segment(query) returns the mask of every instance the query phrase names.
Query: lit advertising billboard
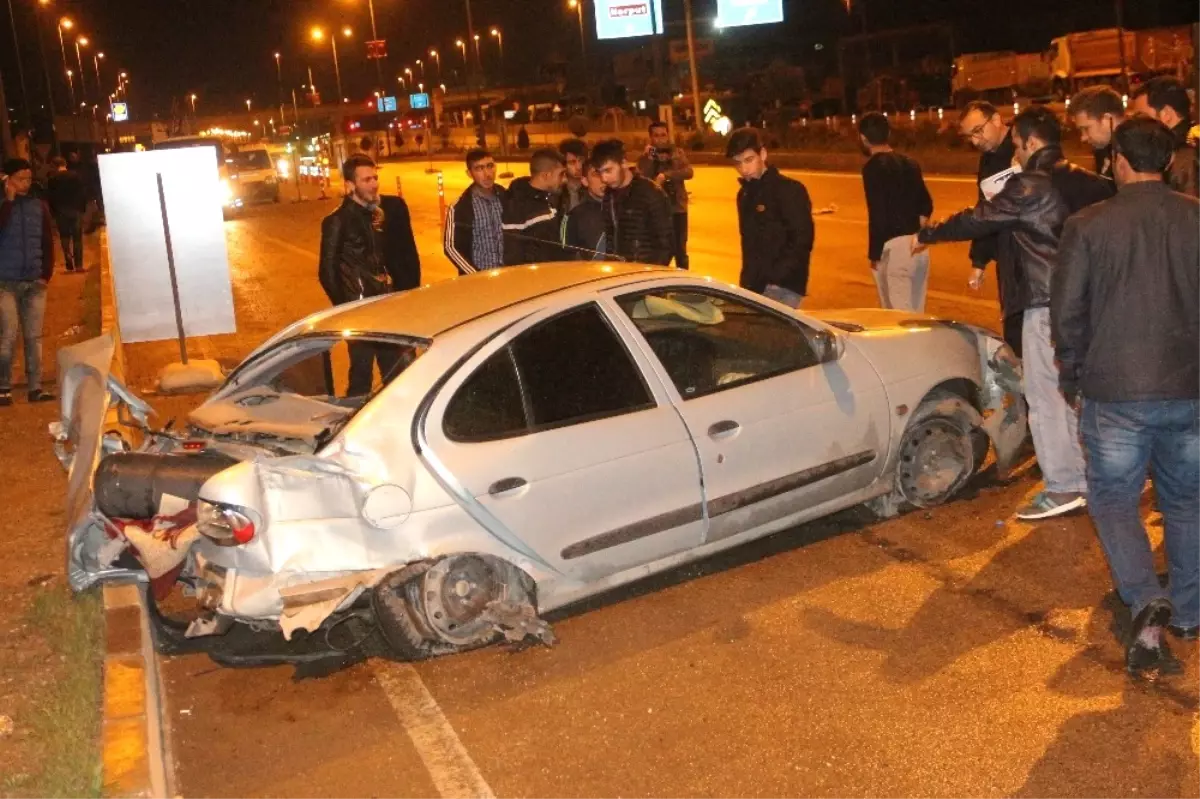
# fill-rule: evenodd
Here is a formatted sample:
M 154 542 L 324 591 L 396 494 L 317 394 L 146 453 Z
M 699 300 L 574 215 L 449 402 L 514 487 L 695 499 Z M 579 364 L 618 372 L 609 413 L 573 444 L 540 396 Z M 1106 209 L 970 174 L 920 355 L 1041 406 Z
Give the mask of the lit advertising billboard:
M 662 7 L 662 0 L 595 0 L 597 38 L 602 40 L 664 33 Z
M 783 11 L 783 0 L 718 0 L 717 6 L 718 10 L 716 25 L 723 28 L 758 24 L 782 22 L 784 18 Z

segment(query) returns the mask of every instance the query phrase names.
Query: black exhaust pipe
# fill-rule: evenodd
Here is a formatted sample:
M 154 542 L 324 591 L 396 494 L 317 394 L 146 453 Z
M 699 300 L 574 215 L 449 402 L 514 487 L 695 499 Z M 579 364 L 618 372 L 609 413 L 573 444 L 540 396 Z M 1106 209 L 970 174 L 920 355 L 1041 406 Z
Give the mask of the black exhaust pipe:
M 235 459 L 218 453 L 209 452 L 183 455 L 121 452 L 108 455 L 100 461 L 94 479 L 94 491 L 97 508 L 105 515 L 111 518 L 149 519 L 157 515 L 163 494 L 176 496 L 191 502 L 197 499 L 200 488 L 211 477 L 239 462 Z

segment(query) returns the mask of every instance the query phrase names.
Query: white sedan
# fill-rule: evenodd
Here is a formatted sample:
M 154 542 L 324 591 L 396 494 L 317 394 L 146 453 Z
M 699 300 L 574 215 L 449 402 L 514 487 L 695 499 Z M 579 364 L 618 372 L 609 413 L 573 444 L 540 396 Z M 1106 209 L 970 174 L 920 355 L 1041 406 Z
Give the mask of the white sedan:
M 1009 349 L 989 331 L 918 314 L 876 310 L 802 313 L 732 286 L 684 272 L 624 264 L 568 263 L 501 269 L 319 312 L 285 329 L 249 356 L 178 432 L 150 430 L 146 406 L 108 376 L 113 342 L 102 338 L 68 349 L 60 361 L 65 413 L 53 430 L 70 477 L 70 577 L 76 589 L 115 576 L 149 579 L 160 597 L 178 580 L 199 598 L 186 634 L 164 622 L 160 646 L 203 649 L 224 662 L 255 663 L 375 654 L 414 659 L 530 636 L 553 637 L 540 616 L 552 609 L 856 504 L 867 503 L 884 515 L 945 502 L 994 454 L 1001 471 L 1010 465 L 1026 434 L 1018 367 Z M 123 425 L 103 423 L 105 406 L 118 406 Z

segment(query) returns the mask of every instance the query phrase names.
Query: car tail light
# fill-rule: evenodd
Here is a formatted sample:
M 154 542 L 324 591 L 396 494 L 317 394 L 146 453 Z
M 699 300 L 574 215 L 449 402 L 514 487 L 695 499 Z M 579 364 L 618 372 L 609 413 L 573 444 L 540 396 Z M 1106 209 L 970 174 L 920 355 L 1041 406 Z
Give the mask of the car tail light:
M 230 545 L 239 545 L 249 543 L 255 535 L 255 523 L 245 509 L 199 500 L 197 504 L 197 527 L 199 532 L 219 544 Z

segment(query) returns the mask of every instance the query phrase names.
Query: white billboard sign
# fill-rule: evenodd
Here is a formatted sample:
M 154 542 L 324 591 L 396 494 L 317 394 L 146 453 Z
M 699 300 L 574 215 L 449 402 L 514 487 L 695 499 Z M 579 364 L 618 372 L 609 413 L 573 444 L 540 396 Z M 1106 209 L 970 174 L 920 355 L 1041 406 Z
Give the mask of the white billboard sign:
M 218 169 L 214 147 L 189 148 L 99 155 L 99 168 L 104 195 L 109 250 L 122 340 L 129 343 L 177 338 L 177 331 L 157 177 L 161 173 L 185 335 L 189 337 L 236 332 Z
M 732 27 L 759 24 L 782 22 L 784 18 L 783 7 L 783 0 L 718 0 L 717 6 L 718 10 L 716 23 L 717 27 Z
M 662 0 L 595 0 L 597 38 L 601 40 L 642 36 L 663 33 Z

